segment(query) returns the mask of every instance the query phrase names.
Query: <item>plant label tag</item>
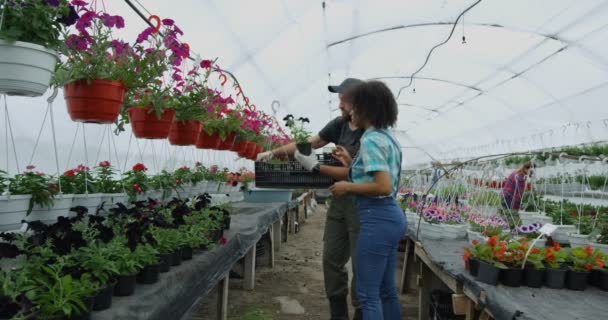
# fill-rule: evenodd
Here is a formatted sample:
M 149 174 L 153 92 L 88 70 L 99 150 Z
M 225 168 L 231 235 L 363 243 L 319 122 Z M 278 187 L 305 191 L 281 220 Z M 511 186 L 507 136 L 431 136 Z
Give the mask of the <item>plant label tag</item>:
M 19 228 L 19 232 L 24 233 L 27 231 L 28 224 L 26 223 L 22 223 L 22 225 L 20 229 Z
M 557 230 L 557 226 L 549 223 L 544 225 L 539 229 L 539 232 L 548 236 L 549 236 L 554 232 Z

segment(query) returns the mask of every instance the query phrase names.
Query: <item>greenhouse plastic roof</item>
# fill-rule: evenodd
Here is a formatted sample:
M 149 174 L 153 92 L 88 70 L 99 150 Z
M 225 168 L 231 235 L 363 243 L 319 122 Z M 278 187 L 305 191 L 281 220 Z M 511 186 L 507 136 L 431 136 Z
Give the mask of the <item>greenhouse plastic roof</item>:
M 606 140 L 608 112 L 605 103 L 608 99 L 608 1 L 596 0 L 499 0 L 340 1 L 280 0 L 256 1 L 237 0 L 217 1 L 141 1 L 136 5 L 145 13 L 174 19 L 185 33 L 184 40 L 203 58 L 218 58 L 218 65 L 236 74 L 246 95 L 260 108 L 270 113 L 273 101 L 279 101 L 277 119 L 289 113 L 311 118 L 311 129 L 318 131 L 330 119 L 339 115 L 336 96 L 327 92 L 327 84 L 337 84 L 347 77 L 384 80 L 398 97 L 400 112 L 397 129 L 398 137 L 406 150 L 406 166 L 441 159 L 530 150 L 554 146 Z M 42 112 L 43 99 L 9 98 L 15 130 L 26 128 L 38 115 L 22 117 L 34 110 Z M 127 27 L 123 32 L 131 40 L 145 27 L 144 21 L 122 1 L 104 1 L 108 11 L 124 15 Z M 57 114 L 56 118 L 68 141 L 68 149 L 76 127 L 67 116 Z M 446 40 L 453 28 L 453 37 L 429 55 L 431 48 Z M 56 101 L 58 113 L 65 113 L 61 95 Z M 428 56 L 428 63 L 414 77 L 410 78 L 424 63 Z M 125 148 L 128 135 L 124 135 L 120 145 Z M 454 22 L 468 7 L 466 12 L 455 27 Z

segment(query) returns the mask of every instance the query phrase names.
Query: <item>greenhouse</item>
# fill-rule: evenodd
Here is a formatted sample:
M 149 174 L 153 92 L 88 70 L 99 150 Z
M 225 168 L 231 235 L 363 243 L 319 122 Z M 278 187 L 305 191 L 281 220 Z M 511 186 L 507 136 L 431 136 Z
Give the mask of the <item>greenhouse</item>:
M 608 311 L 608 107 L 608 0 L 384 0 L 147 1 L 143 0 L 0 0 L 0 319 L 193 319 L 289 320 L 506 319 L 606 319 Z

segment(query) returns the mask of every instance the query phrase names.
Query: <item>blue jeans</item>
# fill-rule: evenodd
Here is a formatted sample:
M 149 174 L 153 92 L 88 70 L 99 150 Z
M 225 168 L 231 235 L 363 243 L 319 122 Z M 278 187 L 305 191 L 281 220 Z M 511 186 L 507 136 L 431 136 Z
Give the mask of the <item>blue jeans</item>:
M 406 220 L 403 212 L 393 198 L 371 198 L 359 196 L 357 200 L 357 209 L 360 220 L 360 232 L 357 245 L 356 276 L 357 293 L 362 310 L 364 320 L 401 320 L 399 297 L 395 283 L 396 267 L 396 254 L 399 242 L 406 229 Z

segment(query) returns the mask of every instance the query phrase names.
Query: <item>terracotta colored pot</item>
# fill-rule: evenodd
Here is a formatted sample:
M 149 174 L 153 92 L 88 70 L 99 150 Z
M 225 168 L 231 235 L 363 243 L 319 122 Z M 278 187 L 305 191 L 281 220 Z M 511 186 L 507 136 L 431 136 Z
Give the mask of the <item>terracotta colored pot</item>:
M 117 81 L 99 80 L 94 80 L 90 83 L 85 80 L 78 80 L 64 86 L 64 95 L 66 102 L 68 113 L 73 121 L 79 122 L 96 123 L 111 123 L 115 122 L 120 112 L 124 96 L 126 90 L 122 83 Z
M 196 144 L 196 147 L 200 149 L 216 149 L 218 145 L 220 142 L 220 138 L 218 134 L 216 133 L 211 135 L 206 132 L 204 128 L 201 128 Z
M 231 150 L 235 152 L 240 155 L 247 151 L 248 141 L 244 140 L 240 140 L 242 141 L 237 142 Z
M 127 110 L 134 135 L 138 138 L 157 139 L 165 139 L 168 135 L 175 115 L 175 111 L 171 109 L 164 109 L 159 120 L 156 115 L 152 107 L 147 107 L 143 108 L 139 107 L 132 107 Z
M 230 133 L 226 135 L 225 140 L 221 141 L 220 142 L 217 149 L 220 150 L 230 150 L 233 146 L 235 142 L 236 136 L 236 134 L 234 133 Z
M 257 156 L 256 149 L 257 149 L 257 145 L 253 142 L 249 142 L 247 148 L 246 154 L 246 158 L 251 160 L 255 160 Z
M 169 134 L 168 139 L 171 145 L 177 145 L 182 146 L 195 145 L 198 139 L 201 128 L 201 123 L 197 120 L 180 121 L 174 120 L 171 126 Z
M 264 151 L 262 146 L 258 145 L 256 148 L 256 158 L 258 153 L 259 154 L 263 152 Z

